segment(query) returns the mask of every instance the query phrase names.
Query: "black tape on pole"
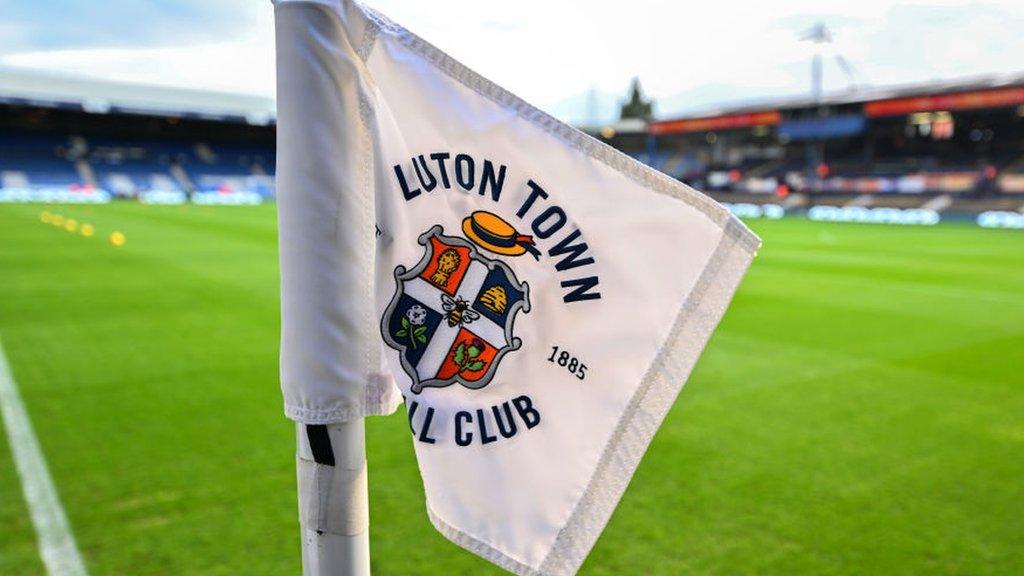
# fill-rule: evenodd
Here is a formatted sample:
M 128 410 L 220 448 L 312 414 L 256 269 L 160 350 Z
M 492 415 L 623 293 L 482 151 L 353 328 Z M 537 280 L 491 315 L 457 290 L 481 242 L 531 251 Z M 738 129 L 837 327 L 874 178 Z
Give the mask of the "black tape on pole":
M 306 425 L 307 437 L 315 463 L 331 466 L 335 466 L 335 459 L 331 442 L 326 425 Z

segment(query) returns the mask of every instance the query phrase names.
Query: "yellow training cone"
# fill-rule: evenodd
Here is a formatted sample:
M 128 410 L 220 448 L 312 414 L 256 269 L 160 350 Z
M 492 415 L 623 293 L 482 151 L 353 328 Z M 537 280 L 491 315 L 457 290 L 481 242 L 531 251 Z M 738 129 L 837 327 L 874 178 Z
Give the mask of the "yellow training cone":
M 110 243 L 116 247 L 124 246 L 125 242 L 125 235 L 119 231 L 115 231 L 110 235 L 109 239 Z
M 44 211 L 40 214 L 40 218 L 41 222 L 45 223 L 49 223 L 51 219 L 51 215 L 48 211 Z
M 68 219 L 65 223 L 64 227 L 67 231 L 72 232 L 76 231 L 78 226 L 77 221 L 73 219 Z
M 93 236 L 94 232 L 94 227 L 90 224 L 86 223 L 81 225 L 80 232 L 82 236 L 89 237 Z

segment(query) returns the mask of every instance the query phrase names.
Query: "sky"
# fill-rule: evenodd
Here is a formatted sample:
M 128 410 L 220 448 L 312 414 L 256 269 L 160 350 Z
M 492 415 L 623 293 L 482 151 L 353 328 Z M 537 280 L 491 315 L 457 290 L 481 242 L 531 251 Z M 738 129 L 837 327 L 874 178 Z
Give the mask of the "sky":
M 613 116 L 633 77 L 639 77 L 647 95 L 655 99 L 657 116 L 664 117 L 729 103 L 809 93 L 812 46 L 799 37 L 816 22 L 824 22 L 833 32 L 834 42 L 823 49 L 825 90 L 835 90 L 1024 71 L 1024 0 L 973 2 L 945 0 L 804 0 L 687 2 L 683 0 L 630 0 L 624 3 L 595 0 L 519 0 L 514 3 L 473 0 L 365 0 L 370 5 L 504 87 L 570 122 L 603 122 Z M 274 96 L 273 8 L 269 0 L 105 0 L 96 3 L 79 0 L 0 0 L 0 65 L 144 83 Z M 850 64 L 850 74 L 837 65 L 837 55 Z

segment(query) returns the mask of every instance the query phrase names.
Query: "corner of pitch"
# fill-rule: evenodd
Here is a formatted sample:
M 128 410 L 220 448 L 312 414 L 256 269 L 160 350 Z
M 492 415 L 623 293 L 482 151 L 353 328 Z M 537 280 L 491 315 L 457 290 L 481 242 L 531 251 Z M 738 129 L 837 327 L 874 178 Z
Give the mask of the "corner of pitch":
M 459 447 L 468 447 L 474 445 L 487 445 L 511 439 L 535 428 L 542 423 L 541 413 L 530 396 L 520 395 L 501 403 L 483 407 L 468 407 L 450 411 L 423 403 L 422 399 L 405 397 L 405 402 L 410 429 L 414 438 L 419 442 L 427 444 L 453 444 Z

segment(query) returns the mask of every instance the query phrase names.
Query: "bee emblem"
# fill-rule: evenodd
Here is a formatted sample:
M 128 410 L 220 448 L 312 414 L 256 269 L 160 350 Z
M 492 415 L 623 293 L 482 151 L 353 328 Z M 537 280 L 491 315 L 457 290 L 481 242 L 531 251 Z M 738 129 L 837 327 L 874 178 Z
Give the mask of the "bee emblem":
M 445 318 L 449 327 L 454 327 L 460 325 L 467 325 L 480 318 L 479 314 L 469 308 L 469 303 L 460 296 L 453 298 L 446 294 L 441 294 L 442 308 L 446 313 Z

